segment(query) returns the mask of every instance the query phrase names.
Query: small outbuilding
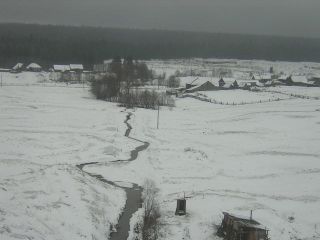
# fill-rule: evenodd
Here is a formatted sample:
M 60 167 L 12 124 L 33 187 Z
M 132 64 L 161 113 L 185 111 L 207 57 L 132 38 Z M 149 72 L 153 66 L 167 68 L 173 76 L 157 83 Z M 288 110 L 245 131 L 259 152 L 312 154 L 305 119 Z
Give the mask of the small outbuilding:
M 268 230 L 258 222 L 252 218 L 252 210 L 251 212 L 250 218 L 239 216 L 233 215 L 227 212 L 223 212 L 224 217 L 221 224 L 220 228 L 218 230 L 218 235 L 226 240 L 269 240 L 268 234 Z
M 177 199 L 177 205 L 175 213 L 175 215 L 180 215 L 178 216 L 186 215 L 186 199 L 184 198 L 180 199 Z

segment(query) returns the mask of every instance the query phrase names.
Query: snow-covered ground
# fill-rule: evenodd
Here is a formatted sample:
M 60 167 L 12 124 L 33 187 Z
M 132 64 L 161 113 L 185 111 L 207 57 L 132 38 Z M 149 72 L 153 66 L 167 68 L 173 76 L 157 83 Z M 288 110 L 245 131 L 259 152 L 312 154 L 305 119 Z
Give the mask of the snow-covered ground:
M 215 225 L 220 224 L 223 211 L 249 216 L 251 209 L 254 217 L 269 229 L 271 240 L 284 240 L 295 239 L 314 240 L 320 238 L 320 147 L 320 101 L 315 99 L 294 98 L 281 94 L 287 100 L 236 106 L 224 106 L 188 98 L 177 99 L 175 108 L 160 108 L 160 129 L 156 128 L 157 111 L 136 108 L 129 122 L 132 126 L 131 137 L 150 142 L 148 150 L 139 153 L 138 160 L 121 165 L 103 163 L 125 157 L 139 144 L 124 137 L 125 126 L 123 122 L 127 113 L 113 104 L 95 100 L 90 95 L 87 88 L 39 82 L 42 77 L 22 73 L 15 81 L 25 81 L 26 86 L 4 86 L 0 92 L 0 239 L 21 239 L 25 238 L 46 239 L 107 239 L 110 224 L 115 224 L 125 200 L 123 191 L 102 183 L 84 174 L 76 168 L 76 164 L 88 162 L 100 162 L 104 164 L 87 166 L 85 171 L 102 175 L 109 180 L 142 184 L 146 178 L 153 178 L 162 192 L 160 201 L 165 233 L 162 239 L 218 239 L 215 235 Z M 269 92 L 255 93 L 240 90 L 234 91 L 209 92 L 215 97 L 227 102 L 277 98 L 278 94 Z M 174 216 L 176 199 L 186 195 L 188 216 Z M 303 94 L 315 96 L 320 88 L 306 88 Z M 6 77 L 5 84 L 10 85 L 11 77 Z M 301 88 L 291 87 L 295 91 Z
M 138 145 L 123 137 L 125 127 L 123 123 L 127 113 L 121 113 L 115 104 L 106 104 L 92 98 L 86 89 L 79 88 L 75 85 L 68 87 L 64 85 L 44 84 L 38 74 L 28 73 L 16 74 L 3 79 L 4 86 L 0 90 L 0 239 L 106 239 L 110 231 L 110 224 L 115 225 L 125 202 L 125 195 L 124 191 L 102 183 L 95 179 L 83 174 L 75 165 L 80 163 L 98 161 L 108 161 L 128 157 L 130 149 Z
M 229 90 L 209 91 L 202 91 L 194 95 L 200 94 L 200 96 L 203 96 L 213 102 L 216 102 L 224 104 L 250 104 L 263 102 L 274 101 L 290 99 L 290 96 L 271 92 L 272 93 L 266 92 L 256 92 L 244 90 L 237 89 L 233 90 Z
M 289 95 L 295 95 L 303 97 L 307 97 L 316 98 L 320 99 L 320 87 L 312 87 L 314 88 L 307 87 L 303 87 L 285 86 L 278 86 L 270 88 L 269 88 L 266 90 L 271 91 L 283 93 Z
M 311 100 L 294 99 L 287 101 L 238 106 L 222 106 L 191 99 L 182 99 L 177 101 L 177 107 L 173 110 L 163 108 L 160 113 L 160 130 L 155 129 L 156 112 L 138 109 L 132 122 L 134 136 L 150 141 L 150 148 L 140 156 L 139 160 L 125 167 L 119 172 L 114 168 L 90 167 L 90 171 L 100 173 L 114 180 L 119 179 L 141 183 L 147 177 L 155 179 L 162 190 L 162 199 L 163 219 L 168 229 L 166 239 L 180 239 L 187 233 L 194 239 L 212 239 L 215 230 L 214 225 L 220 223 L 223 210 L 249 216 L 250 210 L 254 210 L 254 217 L 271 230 L 270 235 L 272 239 L 319 239 L 320 221 L 318 216 L 320 209 L 320 174 L 319 150 L 320 122 L 319 101 Z M 187 202 L 188 217 L 176 217 L 174 214 L 176 199 L 185 195 L 189 198 Z M 295 218 L 292 222 L 289 217 Z

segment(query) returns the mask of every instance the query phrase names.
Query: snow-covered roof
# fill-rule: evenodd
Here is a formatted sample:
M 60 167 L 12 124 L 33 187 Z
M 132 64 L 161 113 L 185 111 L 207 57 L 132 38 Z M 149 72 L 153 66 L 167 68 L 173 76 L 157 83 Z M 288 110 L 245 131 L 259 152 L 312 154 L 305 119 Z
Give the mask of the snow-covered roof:
M 254 74 L 252 78 L 252 79 L 257 80 L 271 80 L 272 78 L 272 74 L 268 73 L 264 73 L 262 74 Z
M 302 75 L 300 76 L 291 76 L 291 78 L 293 82 L 308 83 L 308 80 L 306 76 Z
M 282 75 L 277 78 L 280 80 L 286 80 L 291 76 L 289 75 Z
M 53 65 L 53 69 L 56 71 L 62 71 L 60 72 L 70 71 L 70 66 L 68 65 Z
M 271 80 L 272 78 L 272 74 L 268 73 L 265 73 L 261 75 L 261 79 L 264 80 Z
M 30 69 L 41 69 L 42 68 L 39 64 L 35 63 L 31 63 L 25 68 Z
M 18 63 L 11 69 L 16 70 L 21 69 L 22 68 L 24 64 L 22 63 Z
M 70 69 L 73 70 L 83 70 L 84 68 L 82 64 L 70 64 Z
M 229 217 L 235 219 L 233 220 L 240 223 L 244 226 L 250 227 L 253 228 L 265 230 L 266 228 L 266 227 L 260 224 L 260 223 L 253 219 L 249 217 L 238 215 L 232 214 L 225 212 L 223 212 L 223 214 L 229 216 Z

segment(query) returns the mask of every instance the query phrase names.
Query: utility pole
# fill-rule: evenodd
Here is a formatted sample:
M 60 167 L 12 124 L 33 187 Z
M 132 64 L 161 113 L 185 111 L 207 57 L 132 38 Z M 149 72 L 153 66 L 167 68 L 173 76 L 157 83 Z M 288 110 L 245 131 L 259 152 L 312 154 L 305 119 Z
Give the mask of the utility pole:
M 2 87 L 3 75 L 1 72 L 1 89 Z
M 159 100 L 158 102 L 158 107 L 157 120 L 157 129 L 159 129 L 159 119 L 160 107 Z

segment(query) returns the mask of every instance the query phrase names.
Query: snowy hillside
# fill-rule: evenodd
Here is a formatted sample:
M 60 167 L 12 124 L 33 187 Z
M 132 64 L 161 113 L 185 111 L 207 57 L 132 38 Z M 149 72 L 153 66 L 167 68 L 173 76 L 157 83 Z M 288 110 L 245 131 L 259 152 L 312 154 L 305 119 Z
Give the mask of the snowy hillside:
M 320 147 L 320 99 L 293 97 L 291 93 L 314 97 L 319 96 L 320 88 L 282 87 L 270 88 L 273 92 L 250 92 L 241 90 L 208 92 L 203 93 L 208 97 L 225 102 L 257 102 L 245 105 L 221 105 L 190 98 L 176 98 L 176 108 L 160 108 L 160 129 L 156 128 L 157 111 L 141 109 L 126 110 L 110 103 L 93 99 L 88 90 L 81 85 L 67 85 L 48 82 L 48 75 L 24 73 L 18 75 L 4 74 L 4 85 L 0 90 L 0 239 L 107 239 L 125 204 L 125 193 L 122 189 L 100 181 L 79 170 L 75 165 L 93 162 L 98 164 L 85 166 L 85 171 L 94 174 L 100 174 L 107 180 L 123 184 L 134 183 L 141 185 L 146 178 L 154 179 L 161 192 L 160 202 L 164 234 L 161 239 L 196 239 L 200 240 L 219 239 L 216 235 L 216 225 L 221 224 L 222 210 L 246 216 L 253 210 L 253 217 L 268 228 L 272 240 L 287 240 L 296 239 L 313 240 L 320 239 Z M 110 161 L 128 158 L 131 150 L 140 145 L 139 141 L 149 142 L 150 146 L 133 161 L 125 164 L 115 164 Z M 187 216 L 175 216 L 176 198 L 187 196 Z M 133 112 L 130 121 L 132 139 L 123 136 L 126 129 L 124 122 L 128 112 Z M 171 72 L 184 68 L 162 67 Z M 254 66 L 268 67 L 258 61 Z M 283 101 L 267 101 L 283 97 Z M 163 64 L 155 62 L 154 69 Z M 252 62 L 247 62 L 248 68 Z

